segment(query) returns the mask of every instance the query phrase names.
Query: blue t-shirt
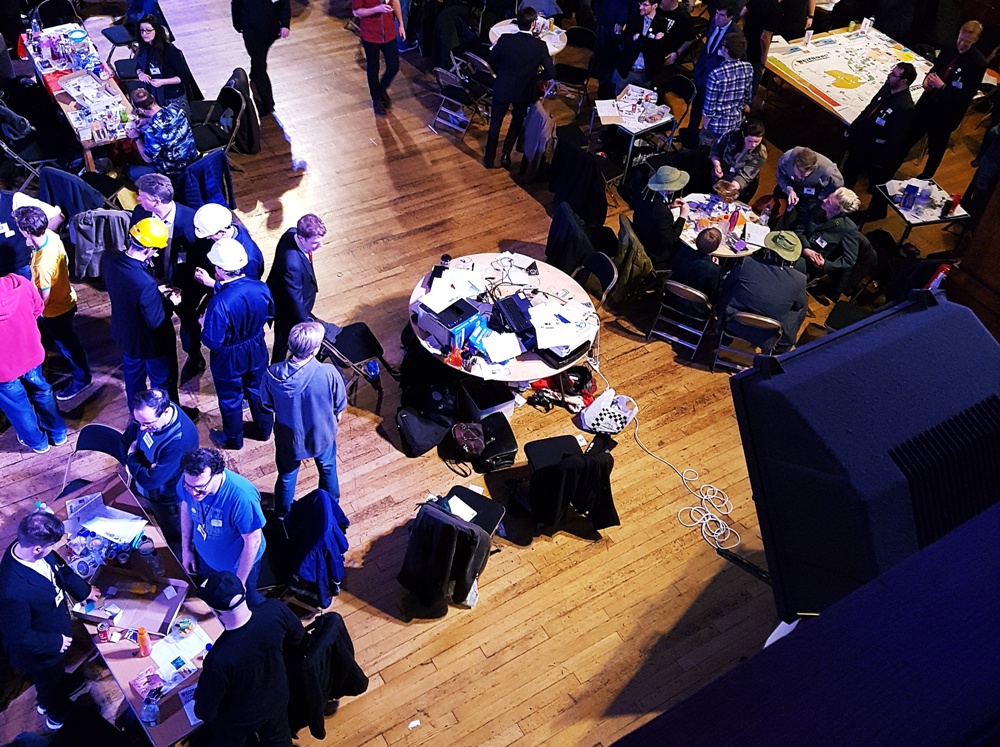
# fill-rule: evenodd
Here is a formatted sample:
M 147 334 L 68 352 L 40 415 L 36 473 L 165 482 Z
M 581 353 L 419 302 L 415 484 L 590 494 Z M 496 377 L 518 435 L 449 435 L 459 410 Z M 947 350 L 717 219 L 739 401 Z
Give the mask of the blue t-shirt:
M 199 558 L 213 570 L 235 572 L 244 544 L 242 536 L 264 527 L 265 520 L 260 503 L 260 494 L 253 484 L 245 478 L 227 469 L 224 473 L 225 479 L 218 492 L 199 501 L 189 494 L 183 484 L 183 474 L 178 481 L 177 493 L 189 515 L 193 525 L 194 548 Z M 263 555 L 266 543 L 262 535 L 255 562 Z

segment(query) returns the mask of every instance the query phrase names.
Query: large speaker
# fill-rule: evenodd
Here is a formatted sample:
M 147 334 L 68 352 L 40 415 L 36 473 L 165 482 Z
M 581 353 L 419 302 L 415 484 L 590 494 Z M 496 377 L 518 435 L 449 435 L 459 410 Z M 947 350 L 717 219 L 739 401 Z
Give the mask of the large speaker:
M 778 358 L 758 357 L 755 367 L 732 378 L 731 386 L 778 614 L 785 621 L 821 611 L 996 502 L 1000 496 L 1000 347 L 968 309 L 947 301 L 942 294 L 923 291 L 903 303 Z

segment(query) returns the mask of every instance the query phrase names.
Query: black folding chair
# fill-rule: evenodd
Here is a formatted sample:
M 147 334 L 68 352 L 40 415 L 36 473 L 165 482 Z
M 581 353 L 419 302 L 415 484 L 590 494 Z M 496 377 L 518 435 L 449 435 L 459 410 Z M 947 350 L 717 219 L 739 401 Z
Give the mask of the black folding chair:
M 399 381 L 399 372 L 385 360 L 383 347 L 365 322 L 355 322 L 342 328 L 316 319 L 325 325 L 327 331 L 317 357 L 321 360 L 331 360 L 341 369 L 350 372 L 347 383 L 347 394 L 349 398 L 356 394 L 358 381 L 362 378 L 368 382 L 377 393 L 376 414 L 380 412 L 384 391 L 381 381 L 381 371 L 382 367 L 394 380 Z M 373 362 L 377 362 L 375 367 L 369 366 Z
M 89 424 L 80 429 L 75 448 L 68 459 L 64 476 L 62 493 L 66 492 L 70 484 L 68 478 L 73 460 L 76 454 L 82 451 L 96 451 L 112 457 L 120 464 L 124 465 L 126 456 L 124 452 L 122 441 L 123 434 L 110 426 L 98 424 Z M 79 487 L 80 483 L 74 481 Z
M 79 16 L 73 3 L 69 0 L 43 0 L 36 8 L 32 16 L 32 20 L 37 20 L 42 29 L 69 23 L 76 23 L 82 26 L 83 22 Z

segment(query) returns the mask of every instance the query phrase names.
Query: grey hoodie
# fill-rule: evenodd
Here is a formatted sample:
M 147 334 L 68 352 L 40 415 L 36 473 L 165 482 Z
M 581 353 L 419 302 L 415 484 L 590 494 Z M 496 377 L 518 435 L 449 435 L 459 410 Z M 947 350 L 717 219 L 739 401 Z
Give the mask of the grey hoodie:
M 327 451 L 335 442 L 338 430 L 337 415 L 345 410 L 347 402 L 345 383 L 338 369 L 313 358 L 300 367 L 288 361 L 273 364 L 266 371 L 261 392 L 263 406 L 275 413 L 275 443 L 278 456 L 285 459 L 301 460 L 315 457 Z

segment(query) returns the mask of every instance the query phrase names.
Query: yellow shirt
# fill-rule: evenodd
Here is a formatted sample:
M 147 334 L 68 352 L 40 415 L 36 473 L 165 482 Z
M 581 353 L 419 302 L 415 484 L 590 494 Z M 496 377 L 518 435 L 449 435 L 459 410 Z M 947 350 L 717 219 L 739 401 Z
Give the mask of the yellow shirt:
M 40 248 L 33 250 L 31 260 L 31 271 L 33 283 L 40 292 L 48 290 L 49 295 L 43 311 L 43 317 L 50 318 L 59 316 L 73 309 L 77 302 L 76 294 L 70 283 L 67 254 L 59 236 L 50 230 L 46 230 L 45 241 Z

